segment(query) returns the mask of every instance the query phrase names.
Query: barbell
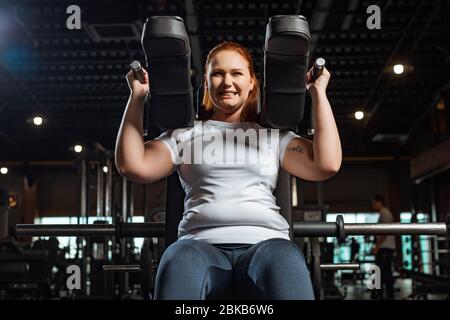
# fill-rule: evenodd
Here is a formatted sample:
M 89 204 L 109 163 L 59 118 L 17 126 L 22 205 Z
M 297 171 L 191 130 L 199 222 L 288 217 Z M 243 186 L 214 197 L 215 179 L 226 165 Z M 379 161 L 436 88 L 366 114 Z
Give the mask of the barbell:
M 449 226 L 445 223 L 344 223 L 342 215 L 338 215 L 336 222 L 293 222 L 293 233 L 295 237 L 336 237 L 339 241 L 343 242 L 346 236 L 359 235 L 448 235 Z M 89 237 L 114 236 L 119 239 L 126 237 L 164 237 L 165 233 L 165 222 L 124 223 L 120 218 L 117 218 L 115 224 L 60 224 L 56 225 L 46 224 L 39 225 L 29 224 L 17 224 L 15 232 L 15 237 L 68 236 L 82 236 Z

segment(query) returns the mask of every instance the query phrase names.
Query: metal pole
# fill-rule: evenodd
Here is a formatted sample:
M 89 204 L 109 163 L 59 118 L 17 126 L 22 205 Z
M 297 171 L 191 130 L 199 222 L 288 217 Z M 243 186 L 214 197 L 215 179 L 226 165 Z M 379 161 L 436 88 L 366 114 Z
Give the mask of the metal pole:
M 87 172 L 86 159 L 82 159 L 81 162 L 81 168 L 80 172 L 81 176 L 80 187 L 80 209 L 78 217 L 77 222 L 79 225 L 81 223 L 81 219 L 86 216 L 86 208 L 87 188 Z
M 358 270 L 360 269 L 360 265 L 357 263 L 338 263 L 334 264 L 321 264 L 320 266 L 321 270 L 326 271 L 348 270 Z
M 320 181 L 318 182 L 317 183 L 317 197 L 318 195 L 317 202 L 318 206 L 323 207 L 324 203 L 323 185 L 324 184 Z M 322 221 L 325 221 L 326 219 L 326 217 L 322 215 Z
M 151 221 L 150 217 L 149 216 L 149 212 L 147 194 L 147 184 L 144 184 L 143 187 L 143 211 L 144 221 L 147 222 Z
M 402 234 L 419 235 L 447 235 L 448 231 L 448 226 L 444 223 L 397 223 L 367 224 L 344 224 L 345 235 L 398 235 Z M 66 225 L 44 225 L 20 224 L 16 226 L 16 237 L 22 237 L 45 236 L 114 236 L 116 233 L 116 226 L 112 224 Z M 339 229 L 336 223 L 330 222 L 296 222 L 293 224 L 295 237 L 333 237 L 338 236 Z M 124 223 L 120 225 L 120 237 L 162 237 L 165 233 L 165 223 L 161 222 L 151 222 L 149 223 Z
M 103 265 L 103 270 L 107 272 L 140 272 L 141 270 L 140 266 L 138 265 Z
M 49 236 L 49 237 L 72 236 L 84 237 L 85 236 L 114 236 L 116 231 L 115 225 L 111 224 L 97 224 L 63 225 L 41 225 L 23 224 L 17 226 L 16 231 L 16 237 L 24 237 L 30 234 L 33 236 L 38 237 Z
M 88 197 L 87 193 L 88 187 L 88 176 L 87 159 L 83 158 L 81 161 L 81 200 L 80 198 L 81 203 L 80 210 L 78 218 L 78 223 L 84 219 L 85 223 L 87 223 L 87 205 Z M 77 242 L 78 244 L 77 248 L 81 248 L 82 255 L 81 260 L 82 264 L 81 268 L 83 272 L 81 273 L 82 292 L 84 295 L 88 292 L 87 283 L 87 252 L 86 247 L 84 247 L 84 239 L 77 238 Z M 77 258 L 79 254 L 77 251 Z
M 110 217 L 112 216 L 111 212 L 112 198 L 111 193 L 112 195 L 112 164 L 111 159 L 108 158 L 106 161 L 107 173 L 106 181 L 105 194 L 105 217 Z
M 135 185 L 134 183 L 130 183 L 129 190 L 129 209 L 128 214 L 129 222 L 133 222 L 132 221 L 134 214 L 134 199 Z
M 127 222 L 127 185 L 128 187 L 127 179 L 124 177 L 122 177 L 122 213 L 121 211 L 122 218 L 124 222 Z
M 348 235 L 397 235 L 401 234 L 420 235 L 442 235 L 447 233 L 447 227 L 445 223 L 413 223 L 409 224 L 405 223 L 388 223 L 384 224 L 345 224 L 345 233 Z
M 126 222 L 128 220 L 131 224 L 134 213 L 134 191 L 135 187 L 134 183 L 130 182 L 129 181 L 128 190 L 128 195 L 127 199 L 128 209 L 127 213 L 128 213 Z M 132 256 L 132 251 L 134 240 L 133 238 L 127 238 L 124 242 L 125 247 L 124 258 L 125 263 L 129 263 L 130 259 L 131 254 Z M 129 291 L 130 275 L 127 273 L 124 274 L 125 278 L 125 289 Z
M 430 183 L 430 203 L 431 209 L 430 207 L 431 215 L 431 222 L 437 222 L 438 218 L 436 203 L 436 199 L 435 178 L 431 176 Z M 432 270 L 435 275 L 440 275 L 440 267 L 438 263 L 434 263 L 439 261 L 439 246 L 438 242 L 437 237 L 434 237 L 432 242 L 433 246 L 433 261 L 431 264 Z
M 416 236 L 412 236 L 411 238 L 412 264 L 412 268 L 410 268 L 414 271 L 419 271 L 420 265 L 420 260 L 419 245 L 420 245 L 418 240 Z M 417 220 L 418 207 L 417 200 L 417 186 L 419 185 L 414 183 L 412 186 L 412 195 L 413 199 L 412 204 L 412 211 L 411 222 L 416 222 Z
M 301 178 L 294 177 L 296 185 L 297 193 L 297 204 L 300 208 L 304 206 L 305 205 L 304 196 L 302 192 Z
M 129 188 L 128 187 L 129 185 L 127 179 L 124 177 L 122 177 L 122 218 L 124 222 L 127 222 L 128 212 L 128 202 L 129 196 L 128 192 Z M 127 245 L 128 241 L 121 241 L 120 246 L 120 259 L 121 263 L 125 261 L 127 254 L 126 256 Z M 124 294 L 128 287 L 128 280 L 127 275 L 126 273 L 121 276 L 121 286 L 120 286 L 122 290 L 121 294 Z
M 99 218 L 104 216 L 103 204 L 104 190 L 104 175 L 102 166 L 100 162 L 98 162 L 97 165 L 97 186 L 96 190 L 97 196 L 97 217 Z

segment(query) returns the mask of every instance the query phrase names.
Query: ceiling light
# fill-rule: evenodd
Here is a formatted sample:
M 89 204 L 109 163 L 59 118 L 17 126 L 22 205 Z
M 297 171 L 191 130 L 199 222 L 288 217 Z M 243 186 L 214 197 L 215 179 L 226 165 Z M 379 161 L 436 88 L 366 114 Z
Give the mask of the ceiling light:
M 402 74 L 404 71 L 404 65 L 402 64 L 397 64 L 393 66 L 393 70 L 395 74 Z
M 360 120 L 362 120 L 364 117 L 364 112 L 362 111 L 356 111 L 354 114 L 355 119 Z
M 36 116 L 38 117 L 34 117 L 33 120 L 33 122 L 36 126 L 40 126 L 43 122 L 43 121 L 42 117 Z

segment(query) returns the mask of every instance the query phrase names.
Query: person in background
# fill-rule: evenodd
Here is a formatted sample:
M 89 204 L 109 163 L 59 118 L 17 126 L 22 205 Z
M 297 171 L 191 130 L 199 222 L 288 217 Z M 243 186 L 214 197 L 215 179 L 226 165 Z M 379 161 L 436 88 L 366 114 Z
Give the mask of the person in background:
M 350 244 L 351 256 L 351 262 L 353 263 L 357 263 L 359 260 L 359 254 L 360 246 L 357 240 L 353 237 L 352 236 Z
M 380 268 L 381 276 L 381 282 L 382 290 L 375 290 L 373 297 L 382 298 L 385 290 L 388 299 L 394 299 L 394 280 L 392 272 L 392 262 L 396 247 L 395 236 L 389 235 L 381 235 L 376 237 L 376 242 L 372 252 L 375 254 L 375 263 Z M 394 221 L 393 215 L 387 207 L 383 195 L 376 195 L 372 197 L 372 206 L 380 215 L 378 223 L 393 223 Z

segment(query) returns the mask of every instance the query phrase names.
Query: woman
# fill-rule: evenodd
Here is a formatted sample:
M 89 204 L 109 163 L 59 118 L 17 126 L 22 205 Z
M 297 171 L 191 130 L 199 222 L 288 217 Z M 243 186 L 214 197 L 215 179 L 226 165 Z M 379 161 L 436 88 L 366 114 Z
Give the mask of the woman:
M 183 217 L 179 227 L 178 241 L 169 246 L 162 257 L 156 276 L 155 299 L 314 299 L 309 273 L 302 252 L 289 238 L 289 225 L 280 214 L 272 192 L 276 185 L 278 170 L 280 166 L 290 174 L 307 180 L 318 181 L 331 177 L 339 170 L 341 162 L 341 148 L 337 129 L 325 91 L 330 75 L 327 70 L 312 84 L 310 71 L 307 75 L 307 87 L 312 97 L 316 133 L 313 142 L 302 138 L 290 131 L 279 132 L 275 129 L 266 129 L 255 123 L 259 88 L 251 57 L 247 49 L 233 42 L 223 42 L 209 52 L 205 66 L 203 104 L 208 111 L 207 120 L 190 128 L 165 132 L 159 137 L 144 144 L 142 136 L 142 106 L 148 85 L 137 82 L 131 71 L 127 76 L 131 93 L 118 136 L 116 148 L 116 164 L 120 173 L 131 180 L 142 183 L 150 183 L 167 176 L 177 169 L 186 195 Z M 258 160 L 252 163 L 249 158 Z

